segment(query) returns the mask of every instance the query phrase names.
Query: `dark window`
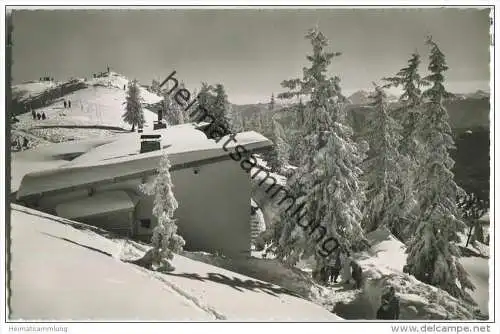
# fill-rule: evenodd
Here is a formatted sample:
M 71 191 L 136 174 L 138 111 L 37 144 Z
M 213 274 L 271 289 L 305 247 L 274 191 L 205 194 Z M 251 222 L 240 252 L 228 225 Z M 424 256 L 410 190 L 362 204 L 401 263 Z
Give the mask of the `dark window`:
M 141 227 L 146 228 L 150 228 L 151 226 L 151 220 L 149 219 L 142 219 L 140 220 L 141 224 Z

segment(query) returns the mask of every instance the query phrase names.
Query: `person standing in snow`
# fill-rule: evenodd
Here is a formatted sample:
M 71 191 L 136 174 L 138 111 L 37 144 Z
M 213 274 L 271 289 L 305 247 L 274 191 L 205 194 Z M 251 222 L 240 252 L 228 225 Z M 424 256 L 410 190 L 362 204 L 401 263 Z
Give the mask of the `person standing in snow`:
M 344 284 L 348 284 L 351 280 L 352 277 L 351 272 L 351 267 L 350 263 L 352 260 L 349 252 L 348 251 L 344 252 L 341 251 L 340 257 L 341 267 L 342 265 L 341 274 L 342 279 L 341 283 Z
M 39 121 L 41 118 L 41 114 L 39 113 L 37 113 L 36 116 Z
M 66 100 L 65 99 L 64 101 L 63 105 L 64 103 L 64 107 L 66 110 L 67 104 Z
M 42 120 L 45 120 L 46 119 L 46 115 L 43 111 L 41 116 Z
M 384 320 L 395 320 L 399 319 L 399 314 L 400 310 L 399 299 L 395 294 L 395 290 L 394 287 L 390 287 L 388 292 L 382 295 L 381 305 L 377 312 L 376 318 Z
M 71 100 L 68 100 L 68 108 L 71 108 Z
M 350 266 L 352 270 L 351 275 L 354 281 L 356 290 L 361 288 L 362 280 L 362 270 L 361 266 L 355 261 L 353 259 L 350 263 Z
M 330 279 L 335 283 L 337 283 L 338 275 L 339 277 L 342 267 L 341 256 L 341 252 L 339 249 L 338 252 L 336 254 L 333 264 L 331 268 L 331 275 Z
M 36 121 L 36 112 L 32 109 L 31 110 L 32 115 L 34 121 L 35 119 Z

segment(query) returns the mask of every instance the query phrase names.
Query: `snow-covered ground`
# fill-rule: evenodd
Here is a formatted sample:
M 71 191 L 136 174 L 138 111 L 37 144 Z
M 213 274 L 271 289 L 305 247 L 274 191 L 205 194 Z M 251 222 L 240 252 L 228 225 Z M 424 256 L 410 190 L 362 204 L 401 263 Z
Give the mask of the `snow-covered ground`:
M 341 315 L 346 313 L 350 315 L 354 309 L 361 310 L 358 316 L 370 319 L 374 317 L 376 311 L 380 304 L 380 297 L 388 286 L 394 286 L 401 303 L 401 319 L 453 319 L 470 320 L 474 319 L 474 306 L 457 299 L 445 292 L 432 286 L 423 283 L 402 271 L 403 266 L 406 262 L 405 246 L 399 241 L 385 228 L 381 228 L 367 235 L 372 247 L 367 251 L 356 255 L 355 257 L 363 269 L 365 282 L 363 288 L 355 295 L 343 296 L 343 292 L 337 291 L 332 298 L 342 300 L 343 305 L 336 305 L 335 310 Z M 489 288 L 488 281 L 488 261 L 476 262 L 474 269 L 467 265 L 468 260 L 464 260 L 465 267 L 476 285 L 476 291 L 471 293 L 474 300 L 479 306 L 482 312 L 487 311 L 481 305 L 487 305 Z
M 460 261 L 470 276 L 471 281 L 475 285 L 476 289 L 471 294 L 473 298 L 476 302 L 482 314 L 486 315 L 489 314 L 489 293 L 490 289 L 489 280 L 489 258 L 467 257 L 462 257 Z
M 153 272 L 119 260 L 141 255 L 146 248 L 142 245 L 119 239 L 111 239 L 103 233 L 96 233 L 98 229 L 16 205 L 12 205 L 11 232 L 11 319 L 66 320 L 200 320 L 266 321 L 339 321 L 339 317 L 317 305 L 293 295 L 281 287 L 178 255 L 173 262 L 176 270 L 168 274 Z
M 17 98 L 20 101 L 24 101 L 30 98 L 38 95 L 50 89 L 55 88 L 58 84 L 57 82 L 49 81 L 32 81 L 12 86 L 12 92 L 13 96 Z
M 56 100 L 49 105 L 35 110 L 40 113 L 45 112 L 47 120 L 33 120 L 30 112 L 17 116 L 19 122 L 13 125 L 13 129 L 23 131 L 51 142 L 59 142 L 69 140 L 74 140 L 112 135 L 121 129 L 129 130 L 130 126 L 123 121 L 124 106 L 126 91 L 122 88 L 130 81 L 125 77 L 111 71 L 109 76 L 92 79 L 85 82 L 87 87 L 68 94 Z M 55 88 L 59 83 L 47 82 L 34 82 L 13 86 L 13 90 L 25 100 L 30 96 L 35 96 L 47 90 Z M 141 97 L 146 105 L 158 102 L 161 98 L 140 86 Z M 146 122 L 145 129 L 153 127 L 153 121 L 157 119 L 156 113 L 144 108 L 144 113 Z M 63 105 L 63 100 L 71 100 L 73 107 L 65 109 Z
M 254 252 L 252 258 L 243 260 L 224 259 L 210 254 L 202 253 L 188 253 L 188 257 L 241 273 L 285 287 L 321 306 L 326 309 L 335 311 L 339 316 L 348 319 L 375 319 L 375 315 L 380 303 L 382 294 L 389 285 L 394 286 L 401 303 L 401 320 L 450 319 L 471 320 L 475 318 L 473 312 L 475 307 L 451 296 L 447 293 L 432 286 L 422 283 L 411 276 L 402 272 L 402 268 L 406 261 L 405 246 L 392 236 L 387 229 L 382 228 L 367 235 L 372 245 L 369 251 L 354 256 L 363 268 L 364 282 L 362 289 L 355 289 L 349 284 L 335 283 L 328 286 L 321 286 L 313 281 L 310 274 L 313 261 L 302 261 L 296 266 L 302 269 L 286 267 L 276 260 L 268 258 L 264 259 L 260 258 L 260 252 Z M 478 304 L 482 314 L 487 315 L 488 291 L 488 260 L 478 261 L 470 257 L 472 266 L 468 266 L 469 258 L 463 258 L 463 262 L 477 289 L 471 294 Z

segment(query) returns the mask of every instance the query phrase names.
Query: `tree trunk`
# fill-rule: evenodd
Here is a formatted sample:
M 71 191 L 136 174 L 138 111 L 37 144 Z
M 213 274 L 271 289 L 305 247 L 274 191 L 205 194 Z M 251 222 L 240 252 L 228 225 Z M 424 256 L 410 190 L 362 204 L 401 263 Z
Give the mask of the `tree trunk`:
M 473 225 L 471 225 L 469 229 L 469 231 L 465 247 L 468 247 L 472 234 L 473 229 Z

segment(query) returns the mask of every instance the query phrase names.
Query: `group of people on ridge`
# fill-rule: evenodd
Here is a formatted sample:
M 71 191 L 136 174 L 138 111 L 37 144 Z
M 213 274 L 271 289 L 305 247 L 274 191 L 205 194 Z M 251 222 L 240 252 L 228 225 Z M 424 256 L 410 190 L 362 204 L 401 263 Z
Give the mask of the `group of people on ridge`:
M 47 117 L 45 113 L 43 111 L 42 113 L 36 112 L 32 109 L 31 112 L 33 120 L 45 120 Z
M 71 108 L 71 100 L 66 101 L 65 99 L 63 103 L 65 109 L 67 108 Z

